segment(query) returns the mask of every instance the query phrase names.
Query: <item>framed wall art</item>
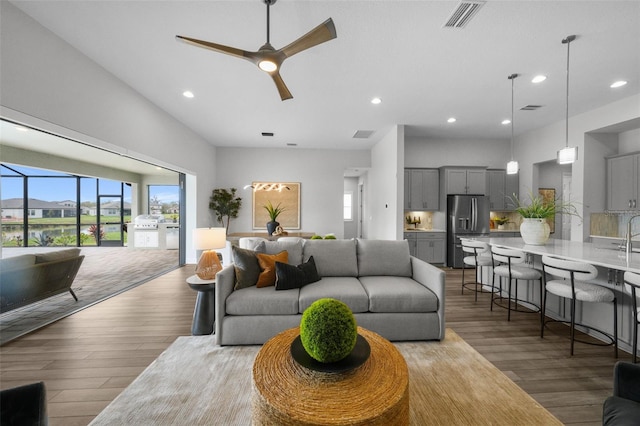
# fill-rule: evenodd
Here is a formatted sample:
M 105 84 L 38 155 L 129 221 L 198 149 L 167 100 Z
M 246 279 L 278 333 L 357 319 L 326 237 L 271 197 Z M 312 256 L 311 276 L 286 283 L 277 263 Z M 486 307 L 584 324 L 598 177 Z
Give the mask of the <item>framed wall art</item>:
M 266 229 L 266 223 L 270 221 L 269 215 L 264 206 L 270 202 L 274 207 L 279 206 L 284 209 L 281 214 L 276 218 L 285 231 L 301 229 L 300 220 L 300 182 L 253 182 L 251 186 L 253 190 L 253 229 Z
M 542 198 L 543 203 L 547 204 L 548 203 L 555 203 L 556 191 L 554 188 L 539 188 L 538 192 Z M 555 233 L 555 217 L 550 217 L 552 218 L 547 218 L 547 222 L 550 228 L 550 233 Z

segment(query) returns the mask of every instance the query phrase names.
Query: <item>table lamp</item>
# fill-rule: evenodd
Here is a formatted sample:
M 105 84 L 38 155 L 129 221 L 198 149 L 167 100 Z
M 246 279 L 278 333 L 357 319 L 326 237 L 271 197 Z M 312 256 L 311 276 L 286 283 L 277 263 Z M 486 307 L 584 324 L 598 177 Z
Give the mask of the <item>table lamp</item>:
M 225 248 L 226 244 L 226 228 L 196 228 L 193 232 L 193 243 L 196 250 L 204 250 L 201 255 L 196 267 L 196 274 L 200 279 L 207 280 L 213 280 L 217 272 L 223 269 L 218 254 L 215 250 Z

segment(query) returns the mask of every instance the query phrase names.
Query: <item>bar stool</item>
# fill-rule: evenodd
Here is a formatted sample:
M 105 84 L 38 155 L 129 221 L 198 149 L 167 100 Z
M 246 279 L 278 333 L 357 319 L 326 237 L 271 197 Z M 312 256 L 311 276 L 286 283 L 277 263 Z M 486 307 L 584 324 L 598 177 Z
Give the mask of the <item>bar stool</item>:
M 525 264 L 526 258 L 526 254 L 519 250 L 496 246 L 492 246 L 493 271 L 494 275 L 499 277 L 499 288 L 498 295 L 492 294 L 491 307 L 492 311 L 494 303 L 498 306 L 505 307 L 494 301 L 503 299 L 502 278 L 508 278 L 507 299 L 508 321 L 510 321 L 511 314 L 512 288 L 512 283 L 514 279 L 516 285 L 514 298 L 515 306 L 513 310 L 518 311 L 518 302 L 532 305 L 535 309 L 527 312 L 536 313 L 541 311 L 541 307 L 531 302 L 518 299 L 518 280 L 535 281 L 540 281 L 540 299 L 542 302 L 542 273 L 538 270 Z
M 624 275 L 624 281 L 626 290 L 631 294 L 632 300 L 633 328 L 632 345 L 633 363 L 637 363 L 638 325 L 640 322 L 640 274 L 627 271 Z
M 541 338 L 544 338 L 544 327 L 549 322 L 560 322 L 567 323 L 567 321 L 545 320 L 544 316 L 547 294 L 549 292 L 563 298 L 571 300 L 570 323 L 570 331 L 571 345 L 570 354 L 574 355 L 574 341 L 599 346 L 605 346 L 614 345 L 615 358 L 618 358 L 617 336 L 617 300 L 613 291 L 603 286 L 586 282 L 597 277 L 597 269 L 592 265 L 587 263 L 556 258 L 549 256 L 543 256 L 542 261 L 545 280 L 545 289 L 541 314 Z M 575 322 L 575 301 L 590 302 L 613 303 L 614 317 L 614 335 L 612 336 L 608 333 L 591 326 Z M 592 330 L 611 341 L 611 343 L 598 343 L 575 339 L 575 329 L 576 325 Z M 546 279 L 546 273 L 563 279 L 550 281 Z
M 480 268 L 492 265 L 492 258 L 487 254 L 489 251 L 489 245 L 485 242 L 468 239 L 461 239 L 462 251 L 471 254 L 463 258 L 462 279 L 462 285 L 461 294 L 464 294 L 464 289 L 466 288 L 475 291 L 475 301 L 477 301 L 477 297 L 478 291 L 483 292 L 482 284 L 478 282 L 478 268 Z M 465 269 L 465 265 L 469 265 L 475 268 L 475 282 L 465 282 L 465 276 L 464 278 Z M 469 288 L 468 285 L 474 285 L 474 288 Z M 477 289 L 479 284 L 481 286 L 480 290 Z

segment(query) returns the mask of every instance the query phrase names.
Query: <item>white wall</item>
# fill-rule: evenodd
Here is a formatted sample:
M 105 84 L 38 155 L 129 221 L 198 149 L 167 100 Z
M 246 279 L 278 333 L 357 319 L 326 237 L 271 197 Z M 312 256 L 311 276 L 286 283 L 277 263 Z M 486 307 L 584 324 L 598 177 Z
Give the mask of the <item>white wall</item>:
M 425 139 L 408 138 L 405 142 L 405 152 L 404 167 L 431 168 L 438 168 L 444 166 L 485 166 L 489 168 L 505 169 L 507 163 L 510 159 L 510 140 L 481 140 Z
M 217 172 L 216 187 L 209 187 L 209 194 L 216 188 L 236 188 L 243 201 L 238 218 L 231 221 L 229 232 L 252 232 L 252 190 L 244 190 L 243 187 L 255 181 L 274 182 L 301 182 L 301 232 L 309 232 L 321 235 L 333 233 L 340 239 L 344 235 L 343 217 L 344 170 L 348 168 L 365 168 L 370 166 L 371 160 L 369 150 L 321 150 L 290 148 L 282 149 L 256 149 L 219 147 L 215 167 Z
M 404 172 L 404 126 L 396 126 L 379 142 L 371 150 L 371 169 L 368 174 L 368 183 L 366 188 L 368 201 L 367 226 L 367 238 L 376 239 L 399 240 L 403 239 L 403 220 Z
M 640 128 L 628 131 L 622 132 L 618 135 L 618 154 L 624 154 L 640 151 Z
M 586 222 L 577 217 L 572 218 L 571 233 L 571 239 L 575 241 L 585 241 L 589 236 L 588 207 L 591 200 L 589 193 L 604 193 L 606 181 L 602 180 L 604 161 L 600 163 L 600 168 L 597 172 L 593 169 L 595 160 L 589 156 L 589 149 L 585 150 L 585 145 L 592 143 L 592 139 L 587 137 L 586 133 L 640 117 L 640 95 L 635 95 L 582 114 L 570 117 L 569 122 L 569 146 L 578 146 L 578 159 L 572 166 L 572 193 L 579 213 Z M 514 149 L 514 155 L 520 166 L 519 178 L 520 184 L 520 193 L 525 194 L 537 187 L 533 166 L 535 164 L 555 160 L 558 150 L 565 146 L 565 121 L 563 120 L 549 126 L 527 133 L 516 138 Z
M 133 157 L 193 175 L 197 178 L 196 193 L 187 194 L 188 198 L 195 197 L 195 207 L 187 219 L 187 258 L 196 256 L 191 252 L 190 229 L 196 226 L 206 226 L 208 221 L 208 196 L 211 188 L 215 186 L 215 148 L 118 79 L 6 1 L 0 3 L 0 49 L 2 56 L 0 63 L 0 115 L 6 118 Z

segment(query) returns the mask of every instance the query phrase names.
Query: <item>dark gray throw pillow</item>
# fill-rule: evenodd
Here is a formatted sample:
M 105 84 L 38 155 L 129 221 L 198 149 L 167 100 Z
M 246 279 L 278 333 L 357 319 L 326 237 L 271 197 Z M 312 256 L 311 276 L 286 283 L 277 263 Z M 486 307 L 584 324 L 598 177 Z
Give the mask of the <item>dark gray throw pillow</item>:
M 295 266 L 280 262 L 276 262 L 276 282 L 275 284 L 276 290 L 284 290 L 303 287 L 303 286 L 320 280 L 313 257 L 312 255 L 308 261 L 302 264 Z
M 261 272 L 256 253 L 254 250 L 243 249 L 236 246 L 232 246 L 233 257 L 234 261 L 235 279 L 236 277 L 234 290 L 238 290 L 244 288 L 256 285 L 259 276 Z

